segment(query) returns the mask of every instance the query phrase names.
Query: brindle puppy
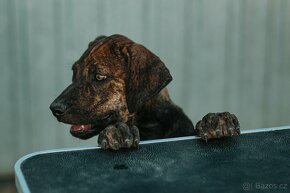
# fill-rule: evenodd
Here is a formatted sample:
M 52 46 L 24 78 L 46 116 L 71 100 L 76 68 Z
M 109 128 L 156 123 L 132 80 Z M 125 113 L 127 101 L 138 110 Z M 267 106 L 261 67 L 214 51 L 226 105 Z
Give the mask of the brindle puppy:
M 196 131 L 193 125 L 189 118 L 183 113 L 182 109 L 175 105 L 171 100 L 165 87 L 172 79 L 169 71 L 161 60 L 155 55 L 143 46 L 134 42 L 126 37 L 121 35 L 113 35 L 108 37 L 104 36 L 97 37 L 89 46 L 79 60 L 75 62 L 72 68 L 73 72 L 72 84 L 67 87 L 55 100 L 50 107 L 54 115 L 59 121 L 72 125 L 70 131 L 73 136 L 83 139 L 86 139 L 99 134 L 98 142 L 101 147 L 105 149 L 109 148 L 114 149 L 134 147 L 138 146 L 140 140 L 185 136 L 197 134 L 206 140 L 212 138 L 216 138 L 231 135 L 237 135 L 239 132 L 239 124 L 235 117 L 228 113 L 225 113 L 226 120 L 218 114 L 213 114 L 199 123 Z

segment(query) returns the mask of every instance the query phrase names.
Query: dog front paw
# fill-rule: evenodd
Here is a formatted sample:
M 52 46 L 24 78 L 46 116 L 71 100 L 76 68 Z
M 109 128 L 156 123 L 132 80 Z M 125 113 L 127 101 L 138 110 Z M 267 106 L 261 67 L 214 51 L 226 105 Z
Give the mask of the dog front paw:
M 229 112 L 224 112 L 222 113 L 209 113 L 205 116 L 197 123 L 195 128 L 197 135 L 201 137 L 202 139 L 206 141 L 209 139 L 219 138 L 227 136 L 232 136 L 239 135 L 240 133 L 240 126 L 239 122 L 237 118 L 234 114 L 230 114 Z
M 138 128 L 134 125 L 131 127 L 124 123 L 118 123 L 114 125 L 110 125 L 100 132 L 98 139 L 98 144 L 104 149 L 110 149 L 117 150 L 121 148 L 139 147 L 138 146 L 140 141 L 140 137 Z

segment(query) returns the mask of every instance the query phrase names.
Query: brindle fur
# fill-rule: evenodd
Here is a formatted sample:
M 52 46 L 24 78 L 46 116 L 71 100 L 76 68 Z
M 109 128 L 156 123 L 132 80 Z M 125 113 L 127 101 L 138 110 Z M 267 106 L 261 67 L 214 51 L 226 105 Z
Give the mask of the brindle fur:
M 73 135 L 82 139 L 86 139 L 99 134 L 99 138 L 98 143 L 104 148 L 118 149 L 124 147 L 134 147 L 138 145 L 140 138 L 141 140 L 194 135 L 202 132 L 197 132 L 189 118 L 185 115 L 183 111 L 171 101 L 166 86 L 172 79 L 169 71 L 161 60 L 146 48 L 121 35 L 113 35 L 111 36 L 100 36 L 90 43 L 88 48 L 77 62 L 73 63 L 73 77 L 72 84 L 67 87 L 55 100 L 51 105 L 51 109 L 59 121 L 70 124 L 77 124 L 79 125 L 92 124 L 93 128 L 89 132 L 77 133 L 72 133 Z M 108 77 L 104 80 L 98 81 L 95 77 L 97 73 Z

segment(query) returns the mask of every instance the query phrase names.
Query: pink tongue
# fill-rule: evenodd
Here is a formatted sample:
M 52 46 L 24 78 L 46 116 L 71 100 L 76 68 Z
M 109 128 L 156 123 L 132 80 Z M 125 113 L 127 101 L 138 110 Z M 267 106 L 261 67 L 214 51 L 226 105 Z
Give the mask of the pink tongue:
M 71 127 L 71 131 L 79 132 L 82 131 L 86 131 L 91 129 L 91 124 L 87 125 L 72 125 Z

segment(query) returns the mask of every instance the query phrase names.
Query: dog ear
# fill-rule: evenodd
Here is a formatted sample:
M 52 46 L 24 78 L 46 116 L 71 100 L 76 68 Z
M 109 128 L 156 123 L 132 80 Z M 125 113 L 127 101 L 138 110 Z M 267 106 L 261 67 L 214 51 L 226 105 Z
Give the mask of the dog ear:
M 160 92 L 172 79 L 169 71 L 166 67 L 164 63 L 160 59 L 160 58 L 151 52 L 143 46 L 139 44 L 133 44 L 128 48 L 127 53 L 128 71 L 128 75 L 126 85 L 126 95 L 127 105 L 130 112 L 135 112 L 139 110 L 146 101 L 152 97 Z

